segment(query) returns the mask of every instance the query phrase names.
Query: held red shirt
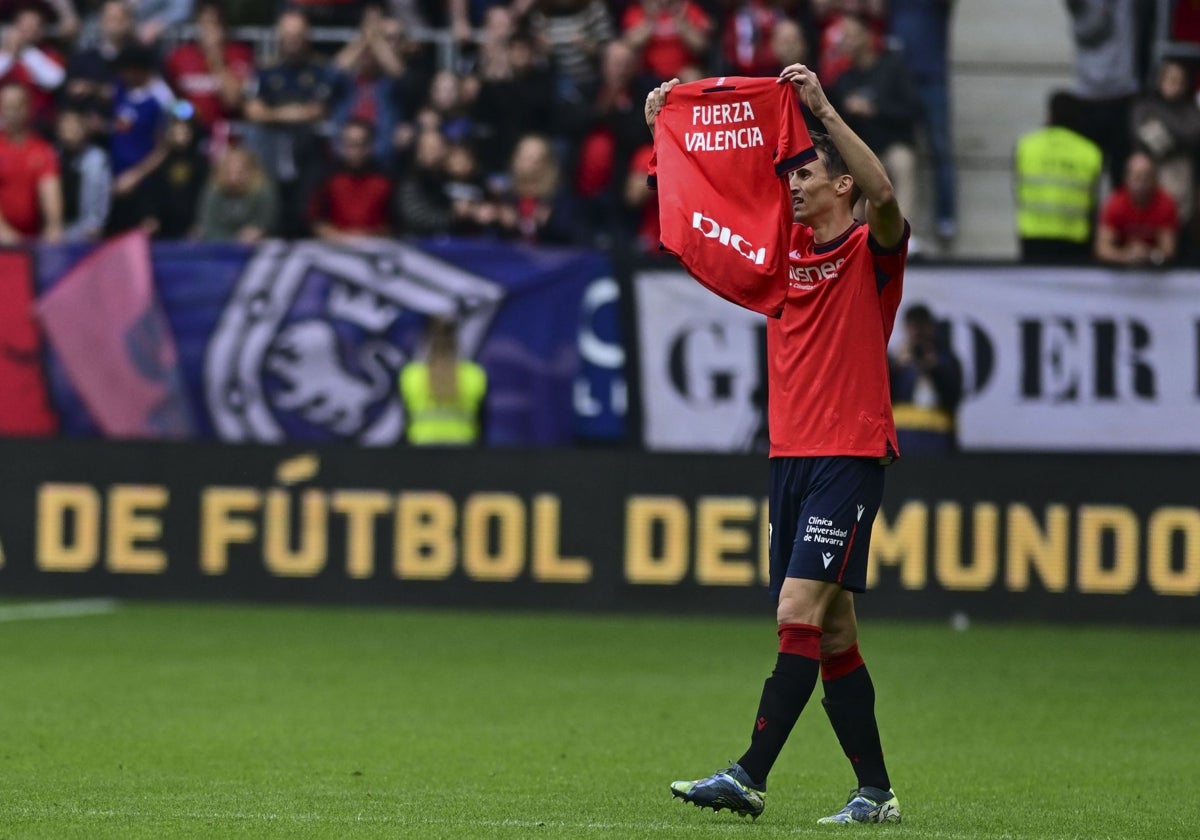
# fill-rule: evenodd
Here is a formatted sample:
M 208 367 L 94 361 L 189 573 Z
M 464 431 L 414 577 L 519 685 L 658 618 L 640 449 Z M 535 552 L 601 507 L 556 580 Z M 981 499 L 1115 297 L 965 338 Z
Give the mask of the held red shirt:
M 787 270 L 787 298 L 780 317 L 768 319 L 767 332 L 770 457 L 849 456 L 886 457 L 900 454 L 891 407 L 887 347 L 901 298 L 909 232 L 907 223 L 900 243 L 888 250 L 877 244 L 865 225 L 858 223 L 830 243 L 816 243 L 808 225 L 794 224 Z
M 790 192 L 785 175 L 817 158 L 792 84 L 780 84 L 773 78 L 723 77 L 678 85 L 670 93 L 656 121 L 655 154 L 650 167 L 650 183 L 658 189 L 662 248 L 676 255 L 697 280 L 718 294 L 742 306 L 767 315 L 778 316 L 784 304 L 788 242 L 792 225 Z

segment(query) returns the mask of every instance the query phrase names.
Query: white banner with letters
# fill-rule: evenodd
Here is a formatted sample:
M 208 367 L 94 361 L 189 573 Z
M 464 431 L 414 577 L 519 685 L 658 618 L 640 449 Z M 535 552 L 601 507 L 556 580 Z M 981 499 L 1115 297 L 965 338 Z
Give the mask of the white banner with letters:
M 681 270 L 638 272 L 634 282 L 644 442 L 648 448 L 658 450 L 750 451 L 755 448 L 755 437 L 765 439 L 765 370 L 765 317 L 718 298 Z
M 964 365 L 967 393 L 958 415 L 963 449 L 1035 450 L 1200 451 L 1200 271 L 1147 272 L 1016 267 L 909 267 L 901 311 L 917 302 L 925 303 L 946 326 L 952 346 Z M 761 442 L 764 318 L 723 301 L 691 280 L 682 270 L 638 272 L 635 279 L 644 435 L 648 448 L 744 451 Z M 893 344 L 902 336 L 902 322 L 899 318 Z

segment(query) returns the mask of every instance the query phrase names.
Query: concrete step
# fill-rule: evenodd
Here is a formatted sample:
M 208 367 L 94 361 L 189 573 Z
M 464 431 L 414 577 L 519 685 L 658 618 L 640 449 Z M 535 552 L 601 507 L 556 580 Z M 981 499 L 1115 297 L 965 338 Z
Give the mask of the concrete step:
M 1012 152 L 1018 136 L 1043 124 L 1047 97 L 1052 90 L 1071 86 L 1073 54 L 1068 16 L 1061 0 L 958 0 L 952 23 L 952 112 L 955 152 L 959 179 L 959 234 L 948 257 L 1006 259 L 1017 255 L 1012 187 Z M 921 210 L 921 228 L 927 229 L 927 210 Z

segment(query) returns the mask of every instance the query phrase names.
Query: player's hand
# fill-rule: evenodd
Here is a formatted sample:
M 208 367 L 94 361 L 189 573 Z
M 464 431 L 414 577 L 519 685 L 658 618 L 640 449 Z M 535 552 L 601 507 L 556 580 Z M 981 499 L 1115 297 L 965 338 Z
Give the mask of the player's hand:
M 792 83 L 796 88 L 797 93 L 803 104 L 807 106 L 816 118 L 823 121 L 836 113 L 822 87 L 817 75 L 804 64 L 793 64 L 783 68 L 777 81 Z
M 646 122 L 653 134 L 658 115 L 665 103 L 667 95 L 672 88 L 681 82 L 677 77 L 659 85 L 648 94 L 645 102 L 644 111 Z

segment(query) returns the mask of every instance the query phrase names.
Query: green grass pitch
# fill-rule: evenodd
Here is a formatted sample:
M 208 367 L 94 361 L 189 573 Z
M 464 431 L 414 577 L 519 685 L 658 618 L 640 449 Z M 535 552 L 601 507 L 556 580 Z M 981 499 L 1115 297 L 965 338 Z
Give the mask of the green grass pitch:
M 120 604 L 109 614 L 26 621 L 1 606 L 0 610 L 0 838 L 713 838 L 819 837 L 851 830 L 907 838 L 1026 840 L 1200 837 L 1200 631 L 993 625 L 956 632 L 947 625 L 866 622 L 861 643 L 878 689 L 881 727 L 905 821 L 901 826 L 816 827 L 814 819 L 839 808 L 854 780 L 817 703 L 809 705 L 771 778 L 766 813 L 756 822 L 693 808 L 669 797 L 669 780 L 707 775 L 741 752 L 749 733 L 759 689 L 774 660 L 772 616 L 755 619 L 551 615 L 410 610 Z

